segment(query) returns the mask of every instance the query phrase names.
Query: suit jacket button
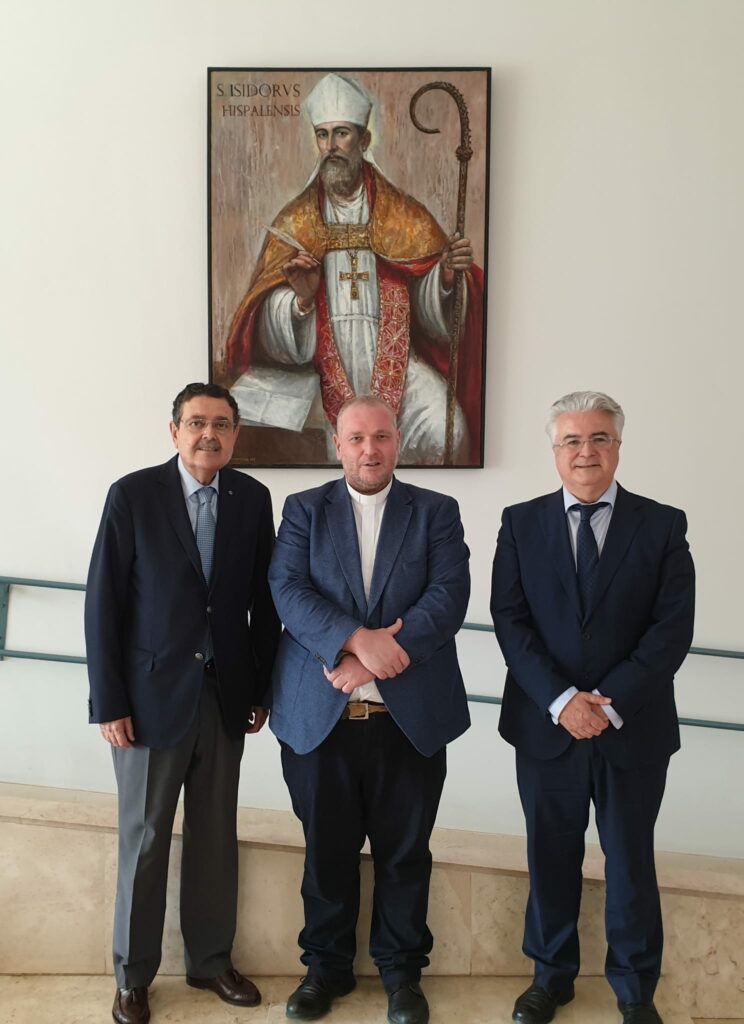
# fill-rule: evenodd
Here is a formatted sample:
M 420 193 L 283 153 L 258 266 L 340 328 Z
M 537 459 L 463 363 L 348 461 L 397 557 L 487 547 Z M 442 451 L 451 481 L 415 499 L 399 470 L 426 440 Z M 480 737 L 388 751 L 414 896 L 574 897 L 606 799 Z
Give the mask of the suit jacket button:
M 582 632 L 582 636 L 584 640 L 590 640 L 592 635 L 589 631 Z
M 203 653 L 199 652 L 195 652 L 195 659 L 199 661 L 203 661 L 204 657 Z
M 211 606 L 207 606 L 206 610 L 207 614 L 211 614 L 212 612 L 212 608 Z

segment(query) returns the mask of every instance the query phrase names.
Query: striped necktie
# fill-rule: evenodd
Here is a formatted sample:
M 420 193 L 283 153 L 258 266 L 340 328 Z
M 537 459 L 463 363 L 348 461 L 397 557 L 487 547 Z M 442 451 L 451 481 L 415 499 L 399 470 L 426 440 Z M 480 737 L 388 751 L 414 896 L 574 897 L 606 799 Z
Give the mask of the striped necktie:
M 595 584 L 599 560 L 599 552 L 594 532 L 591 526 L 591 518 L 600 509 L 608 507 L 609 502 L 599 502 L 592 504 L 574 504 L 569 507 L 569 511 L 580 511 L 581 519 L 578 529 L 576 555 L 578 585 L 584 614 L 588 611 L 591 604 L 593 589 Z

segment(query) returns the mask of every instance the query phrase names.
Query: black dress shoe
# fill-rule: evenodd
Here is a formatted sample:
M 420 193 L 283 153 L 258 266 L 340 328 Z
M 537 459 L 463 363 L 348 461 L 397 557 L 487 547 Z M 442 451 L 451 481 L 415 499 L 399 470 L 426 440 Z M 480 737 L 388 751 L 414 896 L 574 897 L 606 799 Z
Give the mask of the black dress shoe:
M 429 1018 L 429 1009 L 427 1001 L 418 983 L 405 983 L 388 990 L 388 1024 L 428 1024 Z
M 259 1005 L 261 1001 L 261 996 L 256 986 L 248 979 L 233 968 L 229 968 L 227 971 L 215 977 L 204 979 L 187 976 L 186 981 L 189 986 L 212 991 L 224 1001 L 234 1006 L 243 1007 L 251 1007 Z
M 618 1008 L 622 1014 L 623 1020 L 623 1024 L 664 1024 L 660 1016 L 653 1003 L 623 1003 L 618 999 Z
M 356 987 L 356 981 L 352 975 L 347 981 L 337 982 L 332 982 L 319 976 L 308 976 L 302 979 L 300 984 L 288 999 L 286 1007 L 286 1016 L 291 1019 L 310 1021 L 316 1020 L 328 1013 L 334 998 L 348 994 Z
M 150 1019 L 150 1013 L 148 1001 L 148 987 L 135 987 L 128 989 L 117 989 L 112 1011 L 112 1015 L 117 1024 L 146 1024 Z
M 536 985 L 532 986 L 519 996 L 516 1001 L 513 1012 L 512 1021 L 522 1024 L 548 1024 L 553 1018 L 557 1008 L 570 1002 L 575 997 L 573 987 L 562 993 L 552 993 Z

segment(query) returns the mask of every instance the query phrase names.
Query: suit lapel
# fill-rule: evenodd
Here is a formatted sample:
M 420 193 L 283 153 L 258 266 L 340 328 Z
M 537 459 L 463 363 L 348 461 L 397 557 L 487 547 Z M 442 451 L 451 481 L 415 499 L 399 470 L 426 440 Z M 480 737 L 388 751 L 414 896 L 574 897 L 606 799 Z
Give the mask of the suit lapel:
M 177 456 L 163 467 L 161 482 L 163 486 L 163 500 L 167 516 L 192 565 L 203 582 L 203 576 L 200 554 L 198 550 L 186 507 L 181 480 L 177 465 Z
M 580 621 L 582 616 L 575 561 L 571 547 L 562 490 L 550 495 L 540 510 L 540 518 L 548 549 L 555 568 L 560 578 L 568 599 L 575 611 L 577 617 Z
M 412 514 L 410 493 L 407 487 L 394 479 L 392 487 L 387 499 L 378 541 L 367 612 L 371 613 L 379 601 L 392 570 L 404 539 Z
M 326 497 L 326 519 L 331 540 L 340 566 L 349 588 L 360 611 L 366 615 L 367 602 L 365 597 L 361 566 L 358 537 L 350 497 L 346 485 L 345 479 L 341 479 Z
M 619 484 L 614 508 L 600 558 L 590 607 L 587 611 L 587 618 L 598 604 L 618 569 L 639 527 L 643 517 L 639 510 L 640 504 L 626 491 Z

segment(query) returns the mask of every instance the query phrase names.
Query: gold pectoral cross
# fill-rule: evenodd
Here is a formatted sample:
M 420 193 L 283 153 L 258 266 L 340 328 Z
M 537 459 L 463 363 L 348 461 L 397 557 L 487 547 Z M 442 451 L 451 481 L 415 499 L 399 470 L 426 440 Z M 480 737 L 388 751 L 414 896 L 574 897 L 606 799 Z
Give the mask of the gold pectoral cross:
M 350 252 L 351 268 L 351 272 L 339 272 L 339 281 L 351 281 L 351 299 L 356 300 L 359 298 L 358 281 L 369 281 L 369 272 L 358 272 L 358 256 L 356 252 Z

